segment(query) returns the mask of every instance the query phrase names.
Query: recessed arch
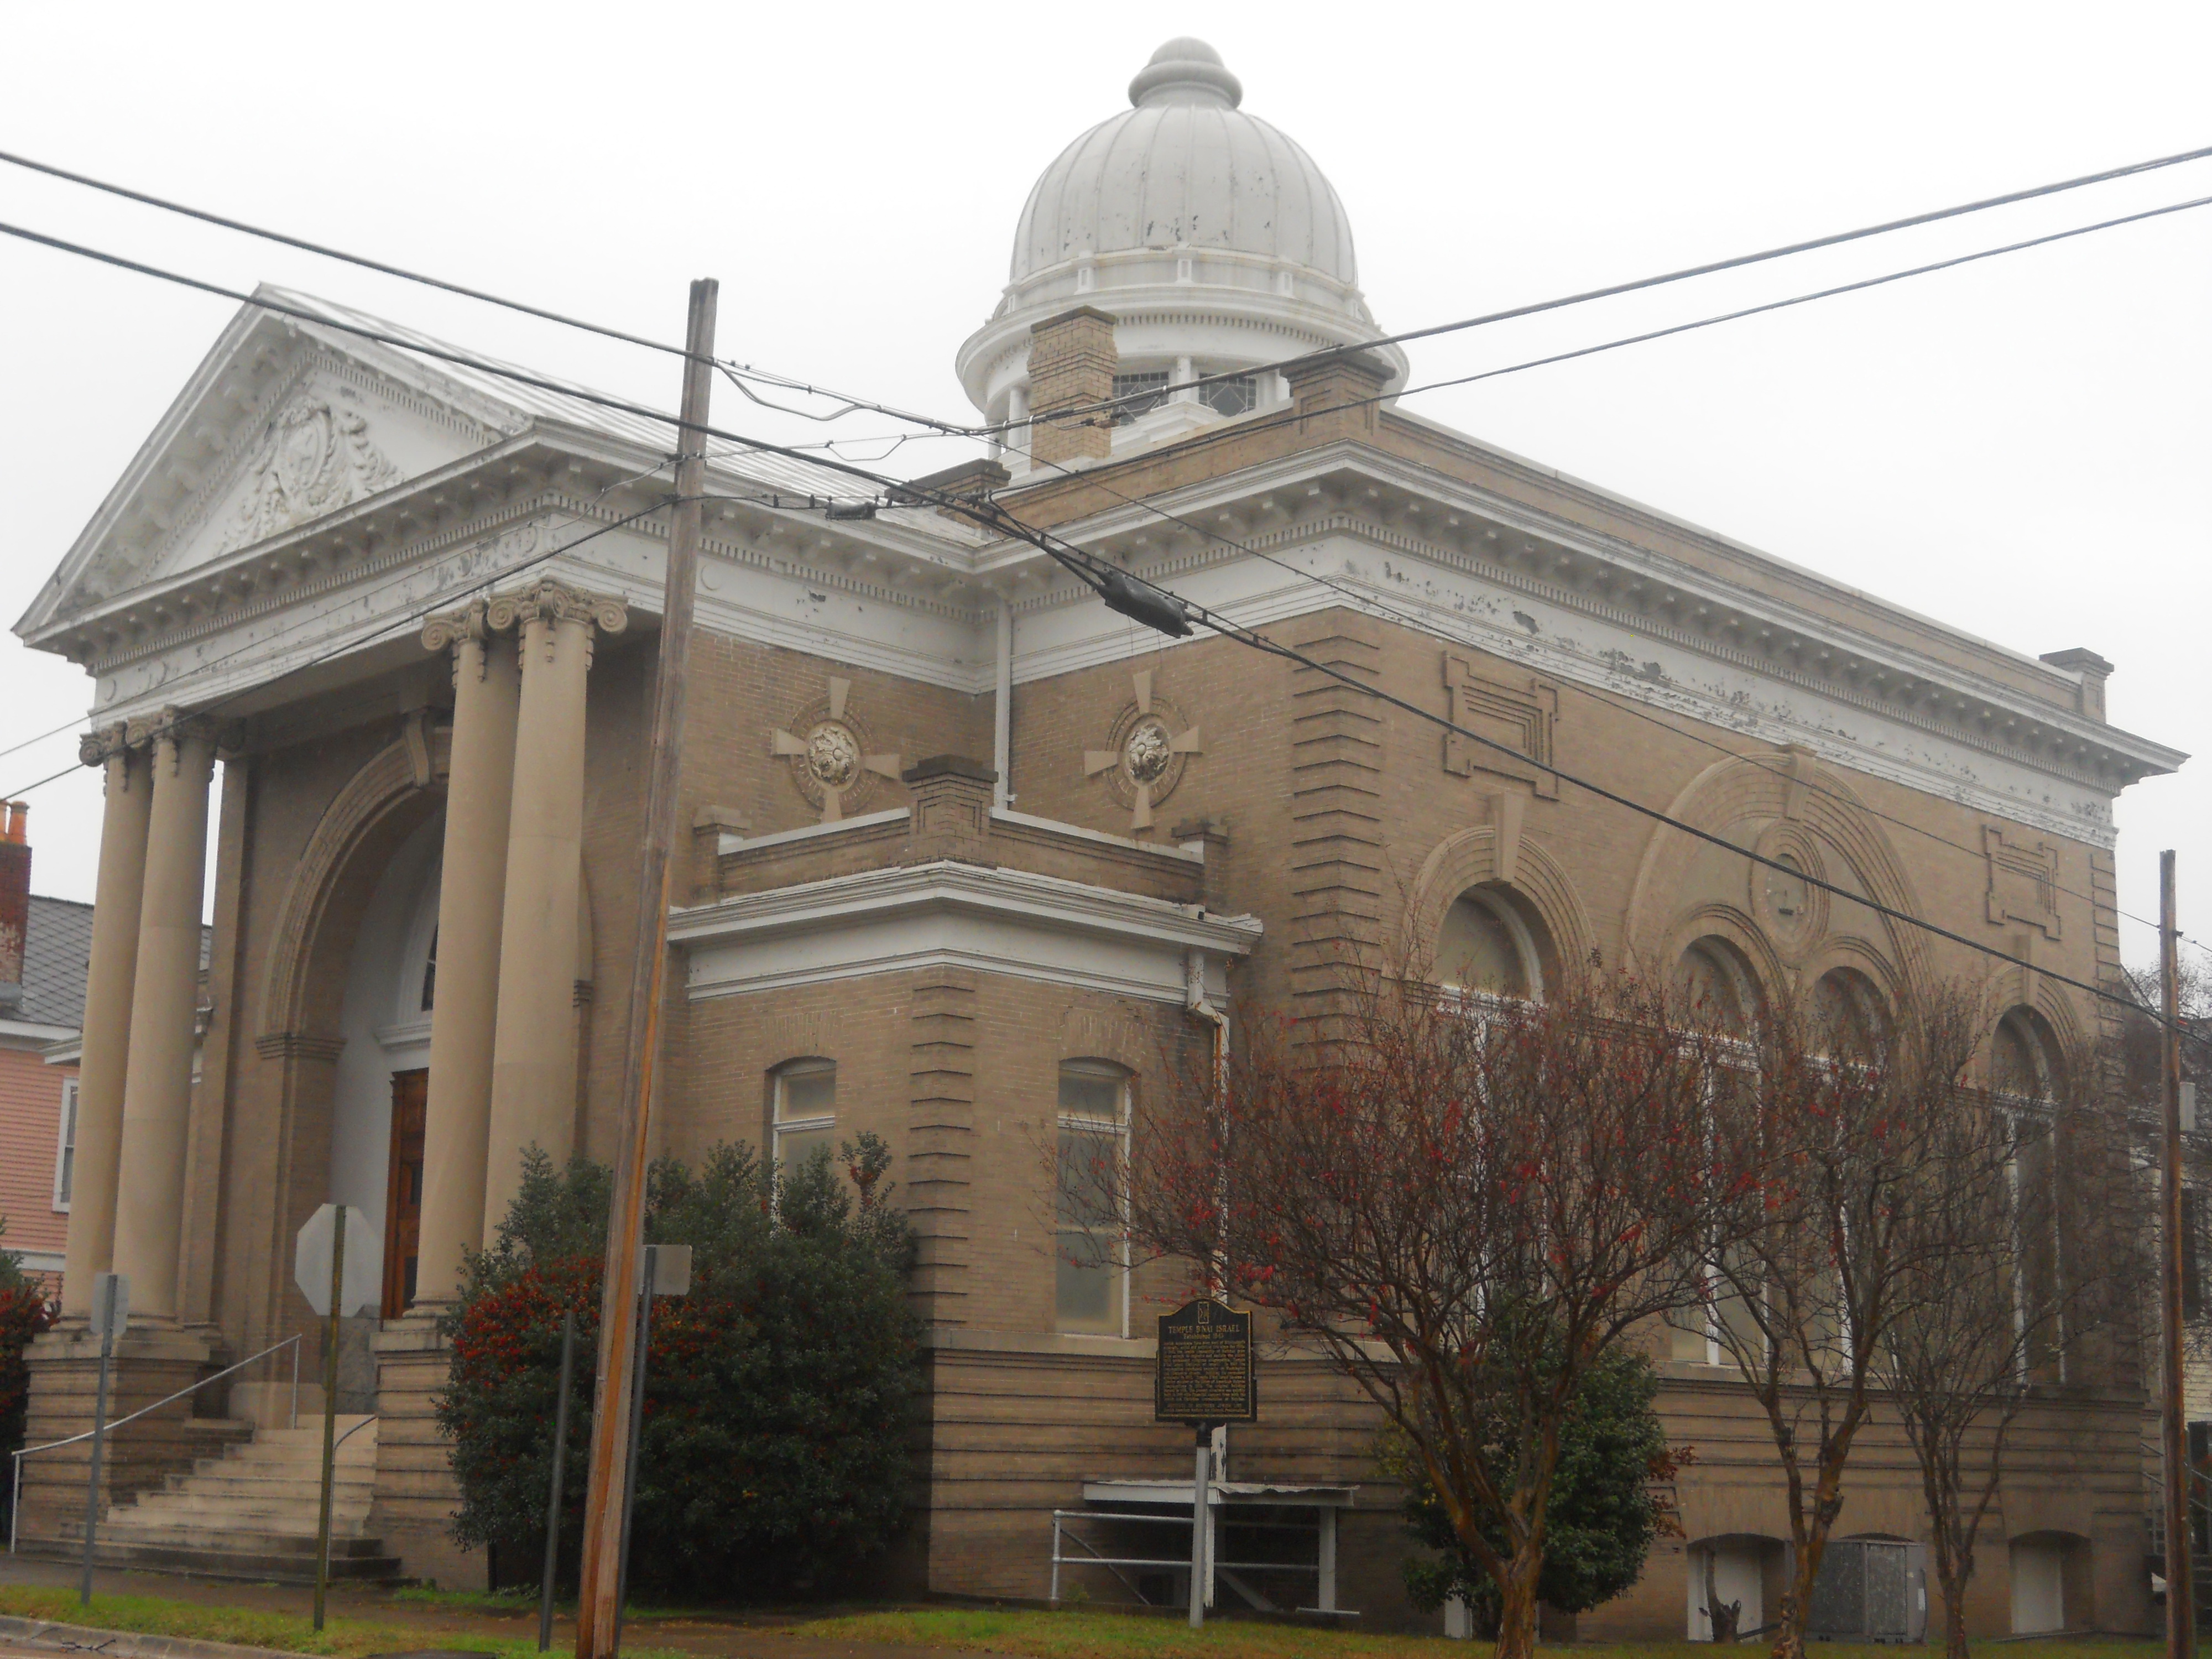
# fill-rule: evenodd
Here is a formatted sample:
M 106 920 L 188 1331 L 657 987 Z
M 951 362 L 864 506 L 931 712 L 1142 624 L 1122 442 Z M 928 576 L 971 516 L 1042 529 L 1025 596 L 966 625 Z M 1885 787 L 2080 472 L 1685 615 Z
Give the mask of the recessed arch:
M 1508 849 L 1495 826 L 1481 825 L 1459 830 L 1443 839 L 1431 851 L 1412 884 L 1403 924 L 1402 957 L 1411 964 L 1434 962 L 1449 907 L 1473 889 L 1510 895 L 1510 902 L 1524 907 L 1557 960 L 1545 968 L 1547 974 L 1574 970 L 1588 963 L 1596 951 L 1596 938 L 1582 901 L 1561 866 L 1542 846 L 1524 833 L 1513 837 Z
M 1669 817 L 1771 857 L 1789 853 L 1791 864 L 1812 866 L 1824 881 L 1862 890 L 1872 902 L 1907 915 L 1920 914 L 1921 905 L 1905 869 L 1876 819 L 1842 775 L 1802 750 L 1786 749 L 1716 761 L 1686 784 L 1668 806 Z M 1733 910 L 1738 927 L 1762 941 L 1755 949 L 1738 936 L 1755 961 L 1774 963 L 1777 988 L 1794 981 L 1762 922 L 1735 902 L 1705 894 L 1685 907 L 1682 894 L 1698 890 L 1691 878 L 1695 862 L 1712 844 L 1658 824 L 1646 843 L 1628 907 L 1628 948 L 1637 958 L 1662 964 L 1674 963 L 1701 906 Z M 1822 895 L 1814 910 L 1822 925 L 1788 944 L 1794 965 L 1800 948 L 1815 958 L 1830 946 L 1835 928 L 1869 942 L 1869 954 L 1890 967 L 1897 988 L 1924 993 L 1933 986 L 1928 951 L 1920 933 L 1839 895 Z M 1755 894 L 1747 872 L 1757 867 L 1741 859 L 1745 871 L 1730 872 L 1732 890 Z
M 392 743 L 366 763 L 334 796 L 295 862 L 270 942 L 268 975 L 262 1000 L 259 1042 L 265 1047 L 317 1039 L 336 1042 L 336 991 L 361 915 L 375 884 L 361 872 L 380 870 L 402 842 L 441 805 L 450 763 L 450 728 L 440 728 L 426 738 L 418 730 Z

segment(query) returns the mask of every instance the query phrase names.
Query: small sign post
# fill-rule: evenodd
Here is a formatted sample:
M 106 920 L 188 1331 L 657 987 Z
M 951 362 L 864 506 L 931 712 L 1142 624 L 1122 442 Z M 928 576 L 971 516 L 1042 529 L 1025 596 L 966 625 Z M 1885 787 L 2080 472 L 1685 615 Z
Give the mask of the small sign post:
M 624 1600 L 626 1596 L 631 1522 L 635 1501 L 653 1298 L 657 1296 L 684 1297 L 691 1287 L 693 1249 L 690 1245 L 647 1244 L 642 1250 L 642 1284 L 637 1322 L 624 1482 L 618 1526 L 619 1553 L 611 1653 L 618 1654 Z
M 81 1588 L 81 1606 L 88 1608 L 92 1599 L 94 1565 L 111 1362 L 114 1342 L 126 1329 L 130 1289 L 127 1277 L 110 1272 L 99 1274 L 95 1279 L 90 1326 L 100 1340 L 94 1417 L 91 1445 Z
M 538 1651 L 548 1652 L 551 1639 L 561 1510 L 563 1492 L 568 1412 L 575 1345 L 575 1316 L 573 1310 L 563 1315 L 550 1494 L 548 1503 L 545 1549 L 543 1571 Z
M 349 1224 L 365 1235 L 366 1218 L 359 1208 L 325 1203 L 301 1227 L 295 1240 L 295 1282 L 314 1311 L 326 1320 L 325 1353 L 325 1405 L 317 1562 L 312 1628 L 321 1632 L 325 1622 L 329 1542 L 331 1518 L 340 1318 L 356 1311 L 375 1295 L 372 1262 L 365 1251 L 356 1248 L 355 1261 L 349 1264 L 344 1246 Z
M 1211 1439 L 1212 1429 L 1231 1422 L 1255 1422 L 1258 1414 L 1250 1314 L 1237 1312 L 1206 1297 L 1158 1318 L 1155 1386 L 1155 1420 L 1183 1422 L 1194 1430 L 1193 1530 L 1188 1620 L 1193 1628 L 1203 1627 L 1208 1577 Z

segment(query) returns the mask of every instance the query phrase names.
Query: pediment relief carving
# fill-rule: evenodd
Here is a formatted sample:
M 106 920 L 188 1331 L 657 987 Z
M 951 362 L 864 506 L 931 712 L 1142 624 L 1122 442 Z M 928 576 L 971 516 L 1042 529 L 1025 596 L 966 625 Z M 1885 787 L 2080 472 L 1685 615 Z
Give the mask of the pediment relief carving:
M 107 512 L 98 539 L 65 575 L 66 589 L 52 604 L 55 617 L 76 616 L 147 586 L 226 560 L 244 548 L 314 523 L 498 441 L 503 434 L 471 411 L 364 365 L 318 349 L 300 353 L 273 372 L 254 368 L 242 348 L 225 366 L 203 373 L 210 386 L 192 406 L 174 412 L 135 467 L 129 494 Z
M 271 420 L 247 465 L 245 488 L 228 513 L 216 557 L 360 501 L 401 481 L 401 471 L 377 446 L 368 418 L 351 404 L 311 395 L 291 404 Z

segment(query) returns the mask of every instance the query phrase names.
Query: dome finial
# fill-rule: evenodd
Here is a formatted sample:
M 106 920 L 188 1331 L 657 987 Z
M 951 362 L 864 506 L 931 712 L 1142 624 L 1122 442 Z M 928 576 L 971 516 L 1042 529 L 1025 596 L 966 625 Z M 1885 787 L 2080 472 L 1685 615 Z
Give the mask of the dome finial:
M 1218 52 L 1205 42 L 1192 37 L 1179 37 L 1164 43 L 1129 84 L 1128 94 L 1132 104 L 1140 107 L 1170 104 L 1209 104 L 1235 108 L 1241 103 L 1242 88 L 1237 77 L 1227 70 Z

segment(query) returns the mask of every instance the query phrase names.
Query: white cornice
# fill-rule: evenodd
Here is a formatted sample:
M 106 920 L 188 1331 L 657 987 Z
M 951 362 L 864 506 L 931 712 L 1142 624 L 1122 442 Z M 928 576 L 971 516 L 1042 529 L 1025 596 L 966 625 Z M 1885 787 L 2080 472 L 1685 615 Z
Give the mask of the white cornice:
M 948 964 L 1158 1001 L 1182 1001 L 1188 952 L 1204 957 L 1210 993 L 1223 991 L 1222 961 L 1250 953 L 1262 933 L 1258 918 L 1210 915 L 1202 908 L 1022 872 L 943 861 L 874 871 L 730 898 L 672 913 L 670 936 L 690 957 L 689 995 L 697 1000 Z

